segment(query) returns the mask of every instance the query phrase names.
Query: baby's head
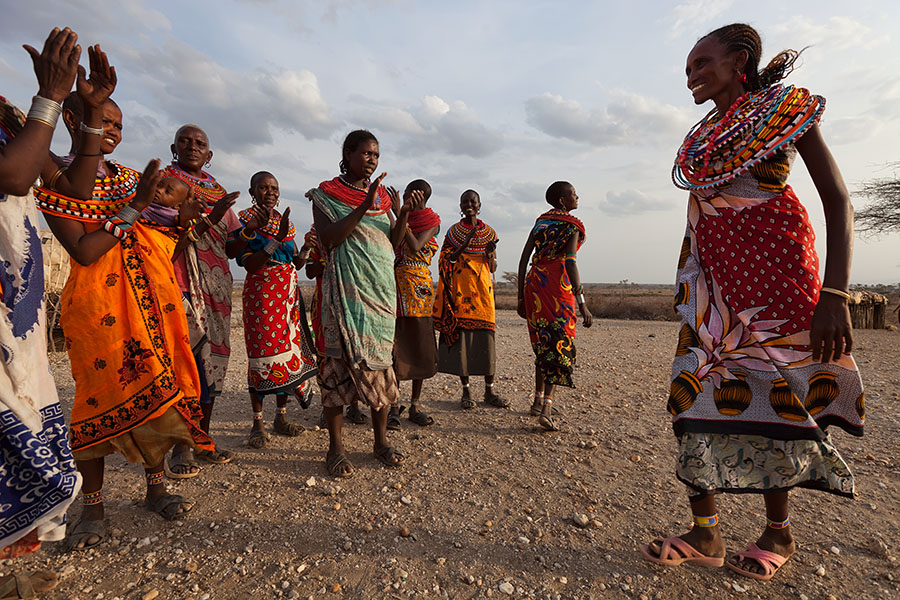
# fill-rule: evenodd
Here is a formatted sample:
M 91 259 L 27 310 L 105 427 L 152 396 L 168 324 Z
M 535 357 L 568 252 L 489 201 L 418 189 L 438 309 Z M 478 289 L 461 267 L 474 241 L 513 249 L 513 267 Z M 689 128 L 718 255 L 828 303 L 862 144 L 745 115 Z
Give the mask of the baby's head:
M 180 179 L 173 177 L 166 177 L 161 179 L 157 187 L 154 198 L 154 203 L 173 208 L 179 208 L 187 197 L 189 190 L 188 184 Z

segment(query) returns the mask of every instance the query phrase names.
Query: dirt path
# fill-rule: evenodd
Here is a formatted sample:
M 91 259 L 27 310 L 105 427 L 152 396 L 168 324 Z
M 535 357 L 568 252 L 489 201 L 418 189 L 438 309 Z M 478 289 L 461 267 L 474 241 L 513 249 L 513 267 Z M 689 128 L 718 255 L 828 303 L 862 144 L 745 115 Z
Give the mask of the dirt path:
M 205 468 L 198 478 L 172 484 L 172 489 L 198 501 L 190 518 L 171 524 L 142 509 L 143 479 L 139 468 L 111 456 L 104 488 L 111 539 L 95 550 L 63 555 L 59 543 L 14 565 L 22 569 L 46 567 L 61 573 L 61 586 L 45 598 L 111 599 L 352 598 L 506 598 L 652 598 L 900 598 L 900 577 L 894 557 L 900 556 L 900 474 L 897 348 L 900 334 L 884 331 L 858 331 L 856 355 L 864 374 L 870 417 L 865 438 L 855 439 L 837 430 L 833 438 L 856 473 L 859 496 L 854 502 L 810 490 L 793 492 L 792 521 L 800 550 L 774 582 L 762 584 L 729 575 L 728 571 L 691 568 L 664 570 L 640 561 L 636 547 L 655 536 L 679 533 L 689 525 L 684 490 L 673 478 L 675 444 L 665 407 L 669 367 L 678 327 L 675 323 L 598 321 L 591 330 L 579 329 L 578 390 L 559 393 L 562 432 L 540 433 L 528 413 L 533 360 L 523 320 L 504 310 L 498 316 L 498 391 L 513 400 L 513 411 L 482 406 L 465 413 L 458 408 L 458 382 L 442 374 L 426 384 L 425 398 L 437 424 L 425 430 L 407 422 L 390 438 L 408 457 L 404 468 L 384 469 L 371 455 L 372 432 L 365 426 L 346 426 L 345 441 L 357 471 L 352 479 L 337 481 L 325 476 L 323 462 L 328 433 L 310 430 L 298 438 L 273 437 L 268 448 L 255 452 L 244 445 L 250 422 L 249 400 L 243 391 L 246 365 L 239 313 L 232 331 L 234 352 L 225 395 L 217 405 L 212 431 L 221 445 L 239 451 L 232 465 Z M 728 496 L 720 503 L 728 548 L 736 550 L 757 536 L 765 520 L 759 496 Z M 64 353 L 54 355 L 54 373 L 67 411 L 74 388 Z M 312 430 L 319 417 L 318 401 L 306 412 L 292 402 L 288 414 Z M 574 525 L 575 513 L 588 515 L 588 527 Z M 264 409 L 268 424 L 275 414 L 271 399 Z M 481 394 L 481 381 L 473 380 L 473 394 Z

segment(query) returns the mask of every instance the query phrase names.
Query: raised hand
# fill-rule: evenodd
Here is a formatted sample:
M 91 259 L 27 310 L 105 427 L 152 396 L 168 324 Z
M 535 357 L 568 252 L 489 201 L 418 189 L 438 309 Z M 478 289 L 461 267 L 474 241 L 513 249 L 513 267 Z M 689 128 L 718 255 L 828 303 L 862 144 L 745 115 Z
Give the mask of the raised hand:
M 90 79 L 86 78 L 86 72 L 83 66 L 79 65 L 76 89 L 79 96 L 87 107 L 102 108 L 115 89 L 117 82 L 116 69 L 110 65 L 107 56 L 98 45 L 88 47 L 90 70 Z
M 392 186 L 387 186 L 386 189 L 391 197 L 392 199 L 392 204 L 391 209 L 395 216 L 398 214 L 398 210 L 402 203 L 400 195 L 397 189 Z
M 377 191 L 381 184 L 382 180 L 386 177 L 387 173 L 383 172 L 369 187 L 365 202 L 366 208 L 373 207 L 376 209 L 380 209 L 380 199 Z
M 418 190 L 414 190 L 409 195 L 405 197 L 399 212 L 402 213 L 408 213 L 414 210 L 417 210 L 421 205 L 424 200 L 424 195 L 422 191 Z
M 252 214 L 250 218 L 244 226 L 244 228 L 247 233 L 258 230 L 266 225 L 270 218 L 270 211 L 262 206 L 260 205 L 255 205 L 251 208 Z
M 138 184 L 134 198 L 130 204 L 131 207 L 141 212 L 152 203 L 157 187 L 162 177 L 159 171 L 160 163 L 160 159 L 154 159 L 149 162 L 142 175 Z
M 283 241 L 287 235 L 291 226 L 289 218 L 290 212 L 290 207 L 287 207 L 282 215 L 280 223 L 278 232 L 275 237 L 278 241 Z
M 205 202 L 199 195 L 194 192 L 193 188 L 189 188 L 188 193 L 185 199 L 179 209 L 179 222 L 182 226 L 186 226 L 192 221 L 200 217 L 205 211 Z
M 32 59 L 35 73 L 39 84 L 38 95 L 61 104 L 71 90 L 76 77 L 81 48 L 77 43 L 77 34 L 67 27 L 61 30 L 55 27 L 49 34 L 40 53 L 30 45 L 24 44 L 23 48 L 28 52 Z
M 241 192 L 231 192 L 218 201 L 209 215 L 209 219 L 214 225 L 218 224 L 227 212 L 235 203 Z

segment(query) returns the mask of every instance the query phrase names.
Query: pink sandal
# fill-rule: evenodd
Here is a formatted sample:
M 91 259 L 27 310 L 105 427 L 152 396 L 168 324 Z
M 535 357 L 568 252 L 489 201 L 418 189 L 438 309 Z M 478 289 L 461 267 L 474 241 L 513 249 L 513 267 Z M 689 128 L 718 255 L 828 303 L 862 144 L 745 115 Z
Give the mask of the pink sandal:
M 689 561 L 701 566 L 717 568 L 722 567 L 725 561 L 724 557 L 713 557 L 702 554 L 689 544 L 677 536 L 673 536 L 662 541 L 659 556 L 654 556 L 649 549 L 649 544 L 641 547 L 640 552 L 647 561 L 666 566 L 677 566 Z
M 788 559 L 782 555 L 760 549 L 756 544 L 752 543 L 745 550 L 734 555 L 740 562 L 747 558 L 755 561 L 764 569 L 764 573 L 760 574 L 745 570 L 736 565 L 731 561 L 726 562 L 725 566 L 737 573 L 745 577 L 761 581 L 769 581 Z

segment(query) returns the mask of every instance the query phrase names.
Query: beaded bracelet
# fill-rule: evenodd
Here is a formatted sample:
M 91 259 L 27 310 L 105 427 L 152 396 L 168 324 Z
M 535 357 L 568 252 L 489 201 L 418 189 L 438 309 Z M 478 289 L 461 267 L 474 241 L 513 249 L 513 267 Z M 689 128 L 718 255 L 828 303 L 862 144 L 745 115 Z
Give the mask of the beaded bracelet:
M 130 232 L 132 225 L 120 219 L 116 216 L 113 216 L 103 223 L 103 229 L 121 241 L 125 239 Z
M 198 242 L 200 241 L 200 237 L 194 229 L 193 227 L 192 227 L 187 230 L 187 235 L 189 240 L 193 242 Z

